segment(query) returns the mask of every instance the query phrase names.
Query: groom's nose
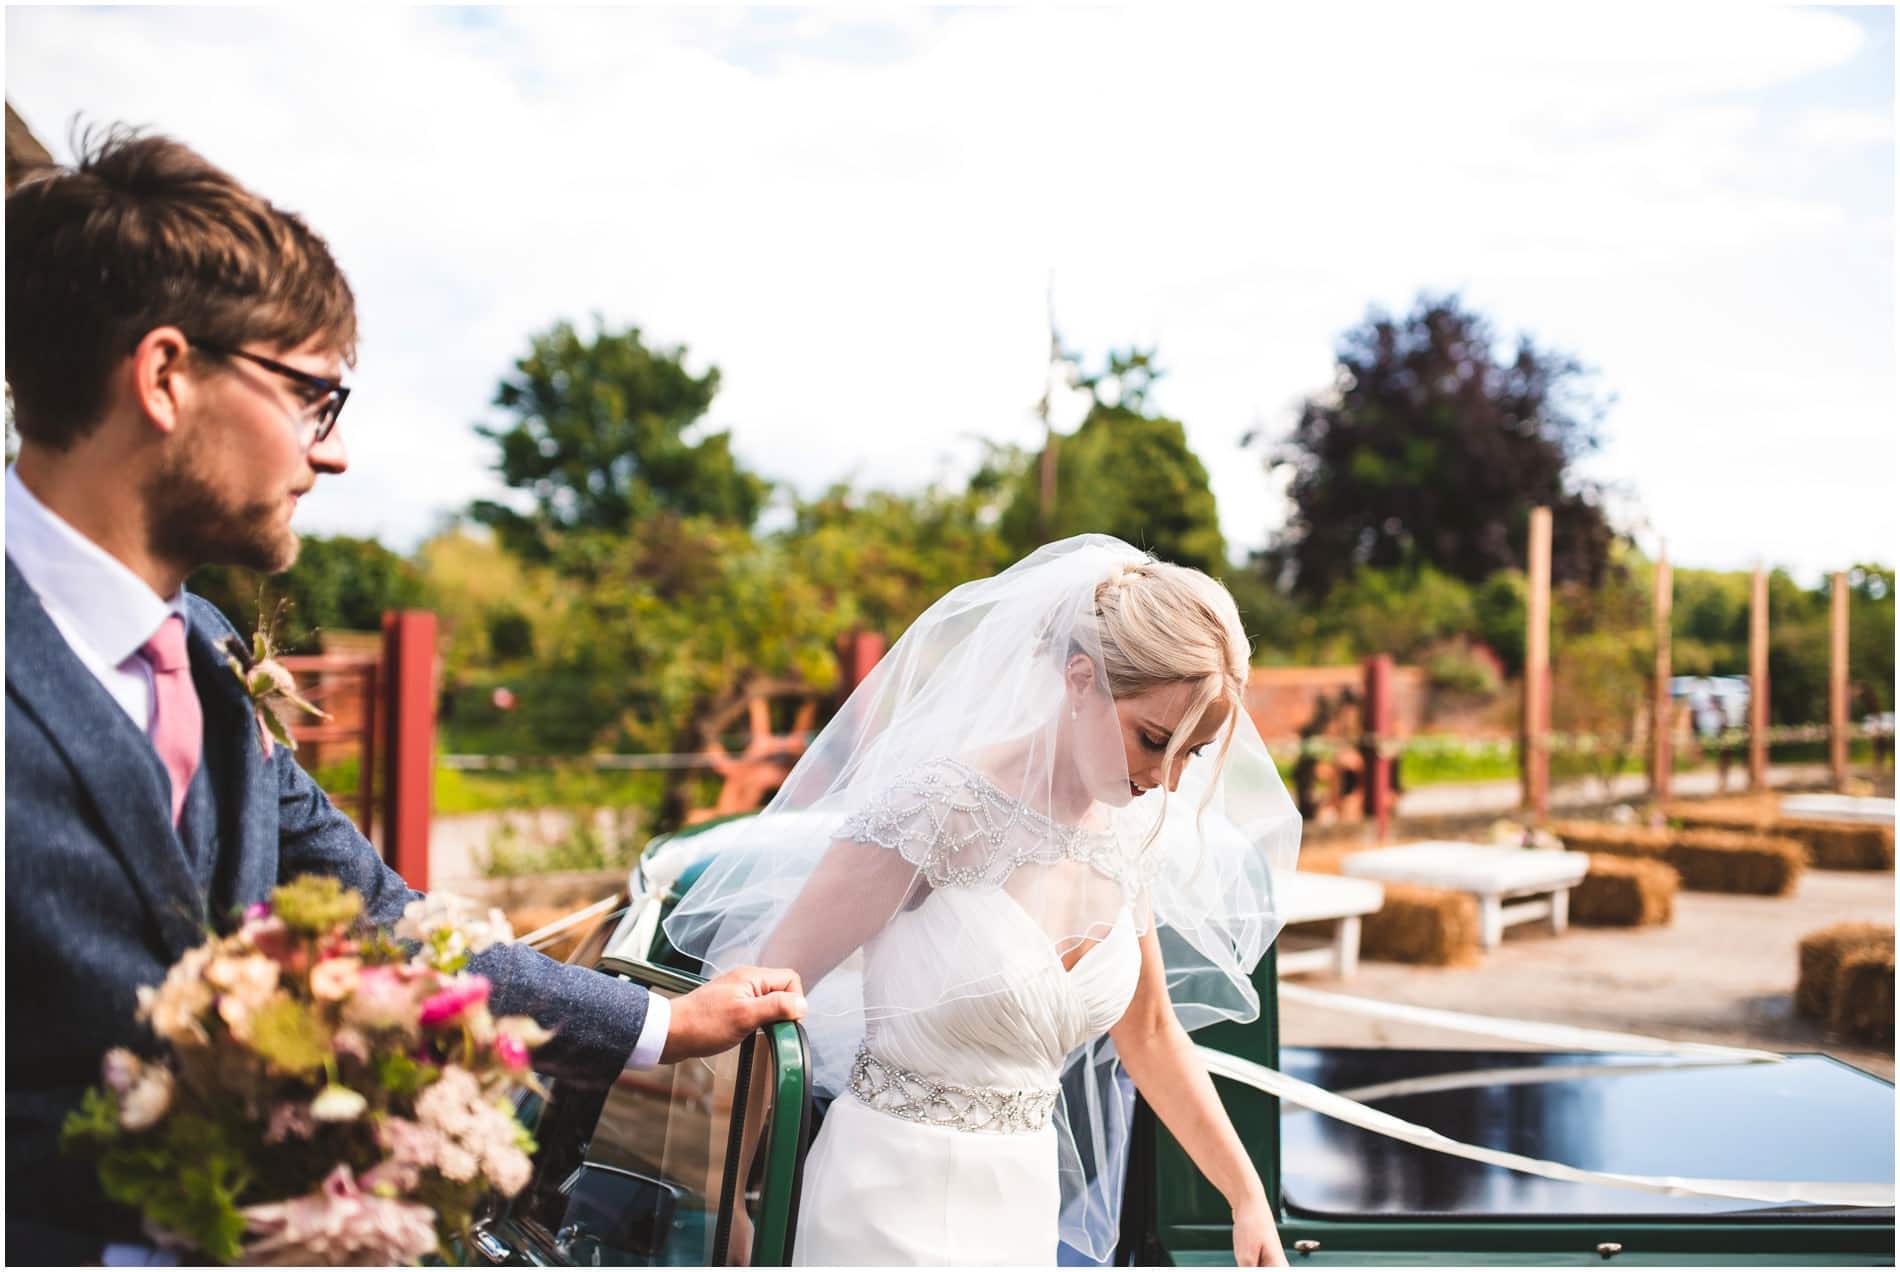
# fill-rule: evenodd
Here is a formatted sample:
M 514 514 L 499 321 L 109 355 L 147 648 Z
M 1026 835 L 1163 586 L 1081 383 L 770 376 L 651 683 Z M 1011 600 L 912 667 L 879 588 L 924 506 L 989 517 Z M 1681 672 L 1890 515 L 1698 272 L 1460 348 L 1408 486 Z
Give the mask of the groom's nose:
M 309 465 L 319 473 L 340 474 L 347 470 L 349 460 L 340 427 L 333 427 L 327 437 L 313 444 L 307 454 Z

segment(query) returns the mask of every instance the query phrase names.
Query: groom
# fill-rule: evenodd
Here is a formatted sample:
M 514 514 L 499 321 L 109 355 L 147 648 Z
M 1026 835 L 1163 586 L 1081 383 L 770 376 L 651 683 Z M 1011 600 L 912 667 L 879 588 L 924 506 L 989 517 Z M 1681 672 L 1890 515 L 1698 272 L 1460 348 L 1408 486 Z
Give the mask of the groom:
M 281 572 L 298 554 L 291 515 L 319 477 L 345 471 L 342 367 L 354 357 L 354 296 L 323 241 L 297 217 L 274 207 L 178 142 L 114 131 L 72 170 L 44 169 L 6 199 L 6 372 L 21 449 L 5 478 L 6 562 L 7 1259 L 14 1263 L 96 1261 L 107 1242 L 140 1240 L 134 1215 L 105 1201 L 89 1168 L 58 1154 L 58 1127 L 113 1045 L 149 1052 L 154 1041 L 134 1020 L 135 995 L 216 924 L 300 872 L 328 873 L 364 895 L 369 920 L 392 925 L 413 894 L 282 747 L 265 754 L 249 700 L 216 647 L 233 629 L 216 609 L 182 590 L 191 570 L 213 562 Z M 492 980 L 496 1011 L 529 1014 L 558 1031 L 536 1062 L 557 1076 L 604 1086 L 623 1069 L 723 1051 L 765 1022 L 802 1015 L 800 988 L 792 972 L 740 968 L 670 1003 L 629 984 L 510 945 L 487 950 L 472 967 Z

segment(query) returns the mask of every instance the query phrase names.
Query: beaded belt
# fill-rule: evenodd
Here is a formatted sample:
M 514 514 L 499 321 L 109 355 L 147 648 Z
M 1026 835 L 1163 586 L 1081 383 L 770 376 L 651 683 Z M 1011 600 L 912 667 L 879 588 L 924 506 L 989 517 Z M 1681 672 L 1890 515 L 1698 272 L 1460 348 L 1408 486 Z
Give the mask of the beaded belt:
M 1033 1133 L 1050 1125 L 1058 1089 L 972 1087 L 942 1082 L 880 1061 L 861 1046 L 856 1056 L 848 1083 L 851 1094 L 869 1107 L 908 1120 L 969 1132 L 1014 1134 Z

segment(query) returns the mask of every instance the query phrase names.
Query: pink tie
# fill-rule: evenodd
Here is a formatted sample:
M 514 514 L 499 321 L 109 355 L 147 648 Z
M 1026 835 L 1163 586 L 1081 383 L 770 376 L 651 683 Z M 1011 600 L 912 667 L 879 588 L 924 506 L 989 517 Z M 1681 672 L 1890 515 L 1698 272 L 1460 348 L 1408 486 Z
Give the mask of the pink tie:
M 191 676 L 183 619 L 175 614 L 168 617 L 155 634 L 139 651 L 154 671 L 155 708 L 150 738 L 170 777 L 174 826 L 178 823 L 191 780 L 199 764 L 202 751 L 203 725 L 201 708 Z

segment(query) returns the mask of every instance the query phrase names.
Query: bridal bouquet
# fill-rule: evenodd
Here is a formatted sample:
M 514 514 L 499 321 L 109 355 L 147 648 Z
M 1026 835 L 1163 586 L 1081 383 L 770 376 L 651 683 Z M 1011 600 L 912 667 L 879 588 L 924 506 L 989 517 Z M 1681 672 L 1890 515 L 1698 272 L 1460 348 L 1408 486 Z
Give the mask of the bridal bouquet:
M 250 907 L 237 931 L 187 952 L 157 987 L 140 988 L 138 1013 L 169 1050 L 166 1060 L 145 1060 L 122 1048 L 106 1054 L 102 1086 L 89 1090 L 62 1130 L 63 1147 L 95 1157 L 106 1196 L 139 1209 L 152 1239 L 226 1263 L 357 1265 L 407 1264 L 446 1250 L 491 1191 L 512 1197 L 529 1181 L 532 1140 L 511 1109 L 509 1092 L 532 1081 L 531 1052 L 551 1035 L 526 1016 L 492 1017 L 487 979 L 464 971 L 472 953 L 513 936 L 497 910 L 481 917 L 467 901 L 442 896 L 410 904 L 393 937 L 415 943 L 415 954 L 383 933 L 357 931 L 363 899 L 331 878 L 305 876 L 274 890 L 270 902 Z

